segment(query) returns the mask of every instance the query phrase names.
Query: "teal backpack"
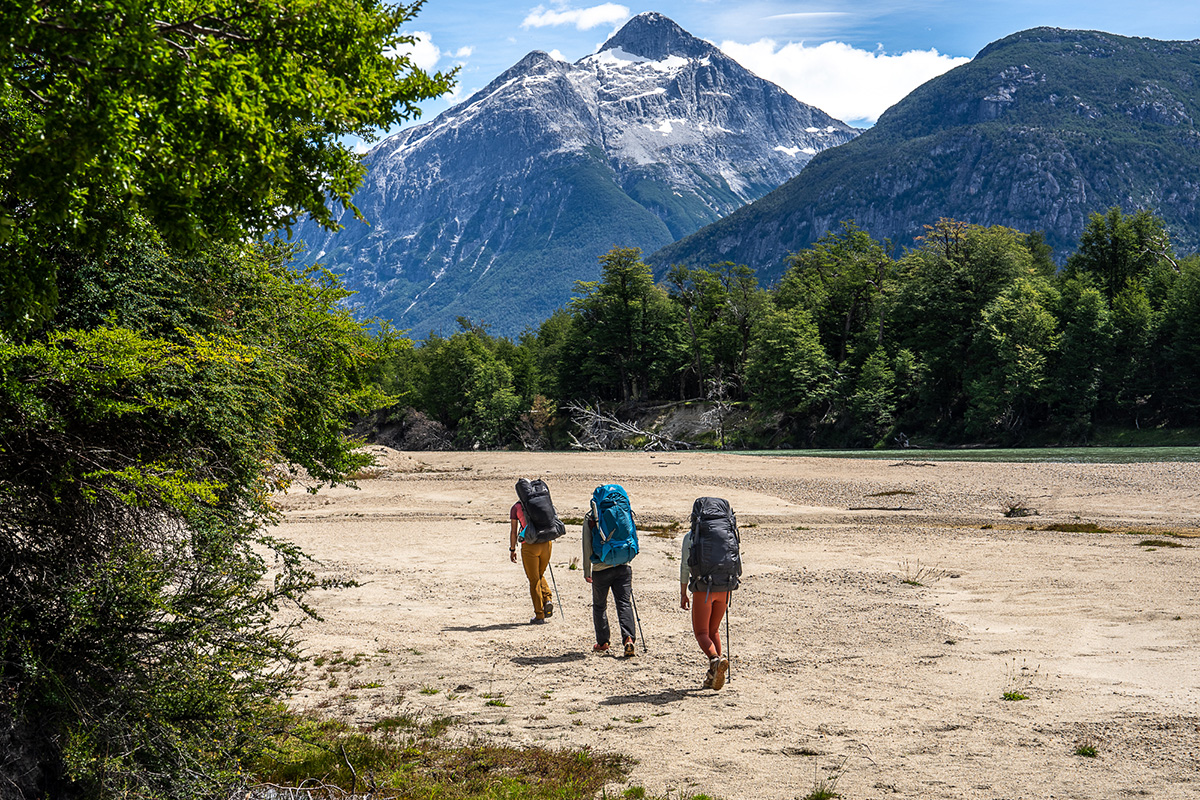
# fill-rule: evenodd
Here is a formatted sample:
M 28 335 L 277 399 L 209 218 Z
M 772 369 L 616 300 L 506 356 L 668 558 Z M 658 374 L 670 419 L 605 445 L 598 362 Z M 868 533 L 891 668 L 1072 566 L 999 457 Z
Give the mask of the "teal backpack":
M 592 514 L 595 524 L 592 530 L 592 562 L 613 566 L 629 563 L 639 552 L 637 530 L 627 493 L 620 485 L 608 484 L 597 487 L 593 492 L 591 504 Z

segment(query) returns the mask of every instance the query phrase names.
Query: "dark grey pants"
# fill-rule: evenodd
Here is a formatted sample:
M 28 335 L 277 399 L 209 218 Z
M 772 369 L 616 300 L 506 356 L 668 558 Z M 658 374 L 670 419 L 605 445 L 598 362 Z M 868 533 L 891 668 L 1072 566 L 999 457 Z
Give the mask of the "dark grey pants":
M 611 589 L 616 607 L 618 620 L 623 641 L 635 639 L 635 619 L 632 604 L 632 567 L 626 564 L 593 571 L 592 594 L 593 621 L 598 644 L 610 643 L 610 629 L 607 613 L 607 602 L 609 590 Z

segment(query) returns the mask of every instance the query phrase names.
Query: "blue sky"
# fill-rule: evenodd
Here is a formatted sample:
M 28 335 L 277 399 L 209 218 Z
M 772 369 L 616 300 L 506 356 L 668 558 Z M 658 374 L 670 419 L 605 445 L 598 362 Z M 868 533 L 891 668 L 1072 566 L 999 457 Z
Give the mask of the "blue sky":
M 450 96 L 425 103 L 423 121 L 467 97 L 534 48 L 573 61 L 591 53 L 633 15 L 650 10 L 662 13 L 696 36 L 712 42 L 760 76 L 773 80 L 801 100 L 859 127 L 869 126 L 886 109 L 918 85 L 973 57 L 985 44 L 1017 31 L 1040 26 L 1102 30 L 1123 35 L 1167 39 L 1200 39 L 1200 12 L 1194 0 L 1141 0 L 1122 2 L 1111 0 L 1017 0 L 1006 2 L 975 0 L 856 0 L 803 2 L 795 0 L 664 0 L 648 5 L 610 0 L 600 2 L 483 0 L 430 0 L 406 28 L 421 39 L 412 55 L 426 70 L 460 66 L 457 90 Z

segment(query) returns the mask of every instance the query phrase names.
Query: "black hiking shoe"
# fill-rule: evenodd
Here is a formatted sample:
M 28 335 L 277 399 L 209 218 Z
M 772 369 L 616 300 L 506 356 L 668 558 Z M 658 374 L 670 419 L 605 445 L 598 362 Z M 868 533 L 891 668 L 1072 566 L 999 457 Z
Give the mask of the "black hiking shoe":
M 552 602 L 548 602 L 544 604 L 544 613 L 546 618 L 552 617 L 554 612 L 554 606 Z
M 546 619 L 542 618 L 535 617 L 530 620 L 530 624 L 539 625 L 546 624 Z
M 632 658 L 636 656 L 636 651 L 633 640 L 627 641 L 624 645 L 624 658 Z

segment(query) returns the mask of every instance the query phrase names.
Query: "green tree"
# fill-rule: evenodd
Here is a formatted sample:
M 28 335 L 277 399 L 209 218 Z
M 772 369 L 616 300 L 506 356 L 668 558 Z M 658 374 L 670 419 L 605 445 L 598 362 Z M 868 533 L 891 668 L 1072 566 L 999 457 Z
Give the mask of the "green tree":
M 56 300 L 57 271 L 72 251 L 95 248 L 136 214 L 149 220 L 170 245 L 184 248 L 289 226 L 304 214 L 331 228 L 339 216 L 326 205 L 330 199 L 357 213 L 350 201 L 364 168 L 344 137 L 349 133 L 370 139 L 376 131 L 418 114 L 417 102 L 449 90 L 451 74 L 428 75 L 394 50 L 414 41 L 400 30 L 423 4 L 390 4 L 374 0 L 260 0 L 250 4 L 228 0 L 200 0 L 186 4 L 161 0 L 12 0 L 0 12 L 0 224 L 0 330 L 27 331 L 51 317 Z
M 422 397 L 422 406 L 425 411 L 455 433 L 460 443 L 466 446 L 478 444 L 492 448 L 503 444 L 511 433 L 522 405 L 521 400 L 514 390 L 512 370 L 492 349 L 493 342 L 484 331 L 468 327 L 447 338 L 432 336 L 419 348 L 427 376 Z
M 1014 437 L 1024 432 L 1031 418 L 1044 409 L 1049 372 L 1060 341 L 1056 318 L 1049 310 L 1057 304 L 1056 293 L 1044 279 L 1030 277 L 1016 280 L 983 309 L 970 352 L 969 365 L 965 372 L 969 405 L 966 417 L 967 433 L 973 435 Z
M 1063 437 L 1070 442 L 1085 439 L 1092 426 L 1106 380 L 1105 371 L 1113 333 L 1110 308 L 1105 298 L 1089 276 L 1074 276 L 1063 282 L 1060 293 L 1061 299 L 1057 314 L 1062 331 L 1059 356 L 1054 366 L 1050 387 L 1053 415 L 1063 427 Z
M 0 338 L 0 726 L 19 732 L 9 740 L 39 771 L 16 776 L 54 797 L 190 797 L 214 794 L 258 739 L 298 657 L 291 627 L 275 613 L 286 603 L 306 613 L 305 592 L 319 584 L 299 551 L 264 532 L 276 515 L 270 496 L 294 480 L 286 465 L 301 466 L 311 482 L 333 481 L 370 459 L 340 434 L 347 415 L 388 401 L 366 383 L 388 344 L 370 336 L 339 305 L 348 294 L 326 273 L 296 274 L 286 267 L 287 248 L 238 245 L 182 260 L 145 241 L 111 248 L 90 270 L 121 289 L 105 299 L 82 282 L 64 296 L 61 314 L 74 322 L 24 344 Z
M 1162 379 L 1164 399 L 1173 424 L 1200 425 L 1200 370 L 1196 369 L 1200 361 L 1200 256 L 1193 255 L 1181 263 L 1181 275 L 1169 298 L 1162 323 L 1162 337 L 1166 368 Z
M 871 353 L 883 337 L 884 319 L 881 298 L 890 281 L 894 265 L 883 246 L 850 222 L 843 222 L 841 230 L 827 233 L 809 249 L 789 256 L 787 271 L 777 293 L 776 302 L 781 306 L 803 305 L 813 314 L 827 350 L 838 364 L 846 364 L 859 344 L 866 353 Z
M 1111 317 L 1112 331 L 1104 363 L 1104 382 L 1101 389 L 1102 413 L 1110 419 L 1137 423 L 1139 415 L 1147 413 L 1146 405 L 1154 393 L 1157 383 L 1154 367 L 1159 360 L 1155 351 L 1162 314 L 1153 307 L 1152 302 L 1140 279 L 1131 279 L 1111 298 Z
M 1000 226 L 986 228 L 943 218 L 927 229 L 919 248 L 905 255 L 898 266 L 897 290 L 887 297 L 890 347 L 909 350 L 925 370 L 918 407 L 910 412 L 910 420 L 921 426 L 934 425 L 954 427 L 960 425 L 967 406 L 965 368 L 969 361 L 969 351 L 980 324 L 982 310 L 1018 279 L 1033 279 L 1035 272 L 1024 233 Z
M 833 377 L 833 365 L 821 344 L 817 327 L 807 309 L 797 306 L 789 309 L 769 309 L 757 323 L 751 345 L 747 369 L 747 382 L 756 401 L 768 407 L 801 414 L 808 414 L 829 398 Z
M 561 307 L 542 323 L 534 337 L 523 340 L 525 345 L 533 351 L 538 375 L 538 391 L 547 397 L 560 402 L 566 399 L 560 383 L 560 375 L 564 370 L 563 358 L 564 346 L 570 337 L 573 324 L 573 316 Z
M 1163 271 L 1172 271 L 1175 267 L 1171 244 L 1162 220 L 1151 212 L 1140 210 L 1131 215 L 1125 215 L 1119 207 L 1112 207 L 1104 215 L 1093 213 L 1081 236 L 1079 248 L 1067 261 L 1068 273 L 1087 273 L 1094 276 L 1103 292 L 1111 300 L 1133 280 L 1146 284 L 1160 277 Z
M 848 400 L 848 407 L 856 426 L 871 443 L 877 443 L 894 425 L 896 408 L 896 374 L 890 363 L 885 350 L 881 347 L 873 351 L 864 363 L 857 379 L 853 395 Z
M 691 269 L 683 265 L 673 265 L 667 276 L 671 298 L 681 308 L 691 362 L 680 375 L 681 395 L 695 397 L 706 397 L 706 387 L 717 381 L 739 395 L 744 387 L 744 372 L 755 319 L 767 305 L 767 293 L 759 288 L 753 271 L 744 265 L 723 262 L 706 268 Z
M 560 383 L 569 395 L 605 399 L 618 399 L 624 402 L 643 400 L 655 395 L 675 372 L 681 359 L 682 349 L 676 306 L 671 304 L 665 291 L 654 284 L 650 268 L 642 262 L 638 248 L 615 248 L 600 258 L 602 275 L 598 282 L 579 282 L 569 306 L 573 321 L 561 364 Z
M 159 798 L 225 795 L 242 757 L 254 748 L 297 658 L 293 627 L 276 613 L 289 603 L 304 616 L 306 591 L 318 585 L 301 552 L 265 532 L 276 516 L 271 497 L 301 473 L 308 486 L 337 481 L 370 459 L 341 434 L 349 416 L 390 402 L 377 388 L 383 355 L 401 346 L 388 331 L 372 337 L 343 308 L 347 293 L 330 274 L 290 270 L 291 248 L 252 242 L 306 214 L 331 227 L 339 216 L 326 203 L 347 205 L 363 168 L 343 139 L 413 116 L 418 101 L 448 88 L 449 75 L 429 76 L 386 51 L 407 41 L 399 29 L 418 7 L 364 0 L 167 3 L 160 0 L 19 0 L 0 9 L 0 386 L 0 729 L 16 752 L 0 763 L 37 766 L 0 776 L 3 785 L 27 796 Z

